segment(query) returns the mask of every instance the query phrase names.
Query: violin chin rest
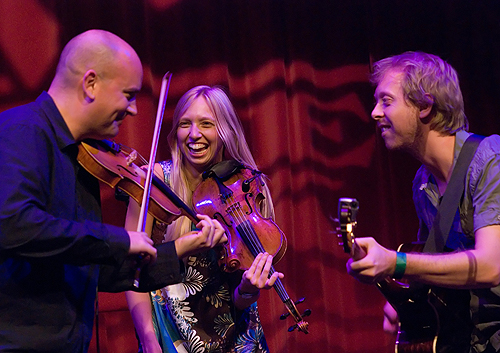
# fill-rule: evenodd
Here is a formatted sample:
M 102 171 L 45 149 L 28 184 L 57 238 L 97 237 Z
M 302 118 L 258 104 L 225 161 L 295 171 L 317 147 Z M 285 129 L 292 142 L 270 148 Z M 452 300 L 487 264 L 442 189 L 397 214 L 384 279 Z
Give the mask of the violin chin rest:
M 227 179 L 238 172 L 245 167 L 243 164 L 238 161 L 234 160 L 224 160 L 214 165 L 209 169 L 202 173 L 203 181 L 210 177 L 214 177 L 214 176 L 223 181 Z

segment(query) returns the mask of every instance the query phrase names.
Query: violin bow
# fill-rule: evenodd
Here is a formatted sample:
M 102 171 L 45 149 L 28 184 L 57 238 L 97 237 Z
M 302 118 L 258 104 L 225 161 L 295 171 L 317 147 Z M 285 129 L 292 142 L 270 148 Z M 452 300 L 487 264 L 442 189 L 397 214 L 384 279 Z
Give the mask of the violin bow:
M 141 206 L 137 228 L 137 232 L 143 232 L 145 231 L 147 216 L 150 195 L 153 172 L 154 172 L 154 166 L 159 139 L 160 132 L 169 88 L 172 75 L 169 71 L 163 76 L 162 81 L 160 95 L 159 99 L 154 131 L 152 145 L 148 164 L 143 196 Z M 139 288 L 139 279 L 141 267 L 139 263 L 134 282 L 134 287 Z

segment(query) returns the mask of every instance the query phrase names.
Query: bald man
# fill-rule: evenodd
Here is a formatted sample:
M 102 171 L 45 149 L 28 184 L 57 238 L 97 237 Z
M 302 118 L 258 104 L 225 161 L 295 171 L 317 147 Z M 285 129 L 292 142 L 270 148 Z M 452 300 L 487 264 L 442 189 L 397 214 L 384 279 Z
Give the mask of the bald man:
M 181 281 L 182 268 L 173 242 L 154 247 L 146 233 L 130 231 L 101 223 L 99 182 L 77 163 L 78 145 L 82 140 L 112 138 L 118 133 L 120 124 L 129 115 L 137 115 L 136 95 L 141 88 L 143 74 L 140 59 L 130 45 L 112 33 L 100 30 L 90 30 L 75 37 L 63 49 L 54 79 L 48 91 L 43 93 L 32 103 L 11 109 L 0 114 L 0 244 L 0 352 L 87 352 L 91 337 L 97 286 L 102 291 L 116 291 L 133 290 L 148 291 Z M 209 219 L 201 226 L 200 237 L 210 238 L 210 244 L 217 244 L 223 235 Z M 147 255 L 156 260 L 141 271 L 140 289 L 133 288 L 135 274 L 137 254 Z

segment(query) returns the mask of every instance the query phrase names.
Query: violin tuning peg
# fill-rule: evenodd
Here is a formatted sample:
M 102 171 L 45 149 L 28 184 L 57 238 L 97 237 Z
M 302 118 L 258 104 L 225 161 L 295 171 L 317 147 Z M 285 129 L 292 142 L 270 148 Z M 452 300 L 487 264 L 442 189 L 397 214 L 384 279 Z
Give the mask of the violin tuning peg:
M 286 312 L 280 316 L 280 320 L 285 320 L 289 315 L 290 317 L 290 313 L 288 312 Z M 305 301 L 305 297 L 303 297 L 294 302 L 295 305 L 297 305 L 304 302 Z
M 280 316 L 280 320 L 284 320 L 291 314 L 287 312 L 288 313 L 285 313 Z
M 305 301 L 305 297 L 298 299 L 295 303 L 296 305 L 304 302 Z
M 302 316 L 304 317 L 306 317 L 312 314 L 310 313 L 313 312 L 309 309 L 306 309 L 303 313 Z

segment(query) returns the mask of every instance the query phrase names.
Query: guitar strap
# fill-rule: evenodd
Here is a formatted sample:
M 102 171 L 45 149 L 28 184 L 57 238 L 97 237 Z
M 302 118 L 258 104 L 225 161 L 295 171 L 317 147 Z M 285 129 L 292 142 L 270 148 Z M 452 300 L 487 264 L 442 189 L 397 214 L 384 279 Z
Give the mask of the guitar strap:
M 484 137 L 476 134 L 471 134 L 464 143 L 458 157 L 449 182 L 440 204 L 427 240 L 424 247 L 423 252 L 434 253 L 442 252 L 446 244 L 449 232 L 450 232 L 453 220 L 458 210 L 460 202 L 465 189 L 466 174 L 470 163 L 476 151 L 477 147 Z

